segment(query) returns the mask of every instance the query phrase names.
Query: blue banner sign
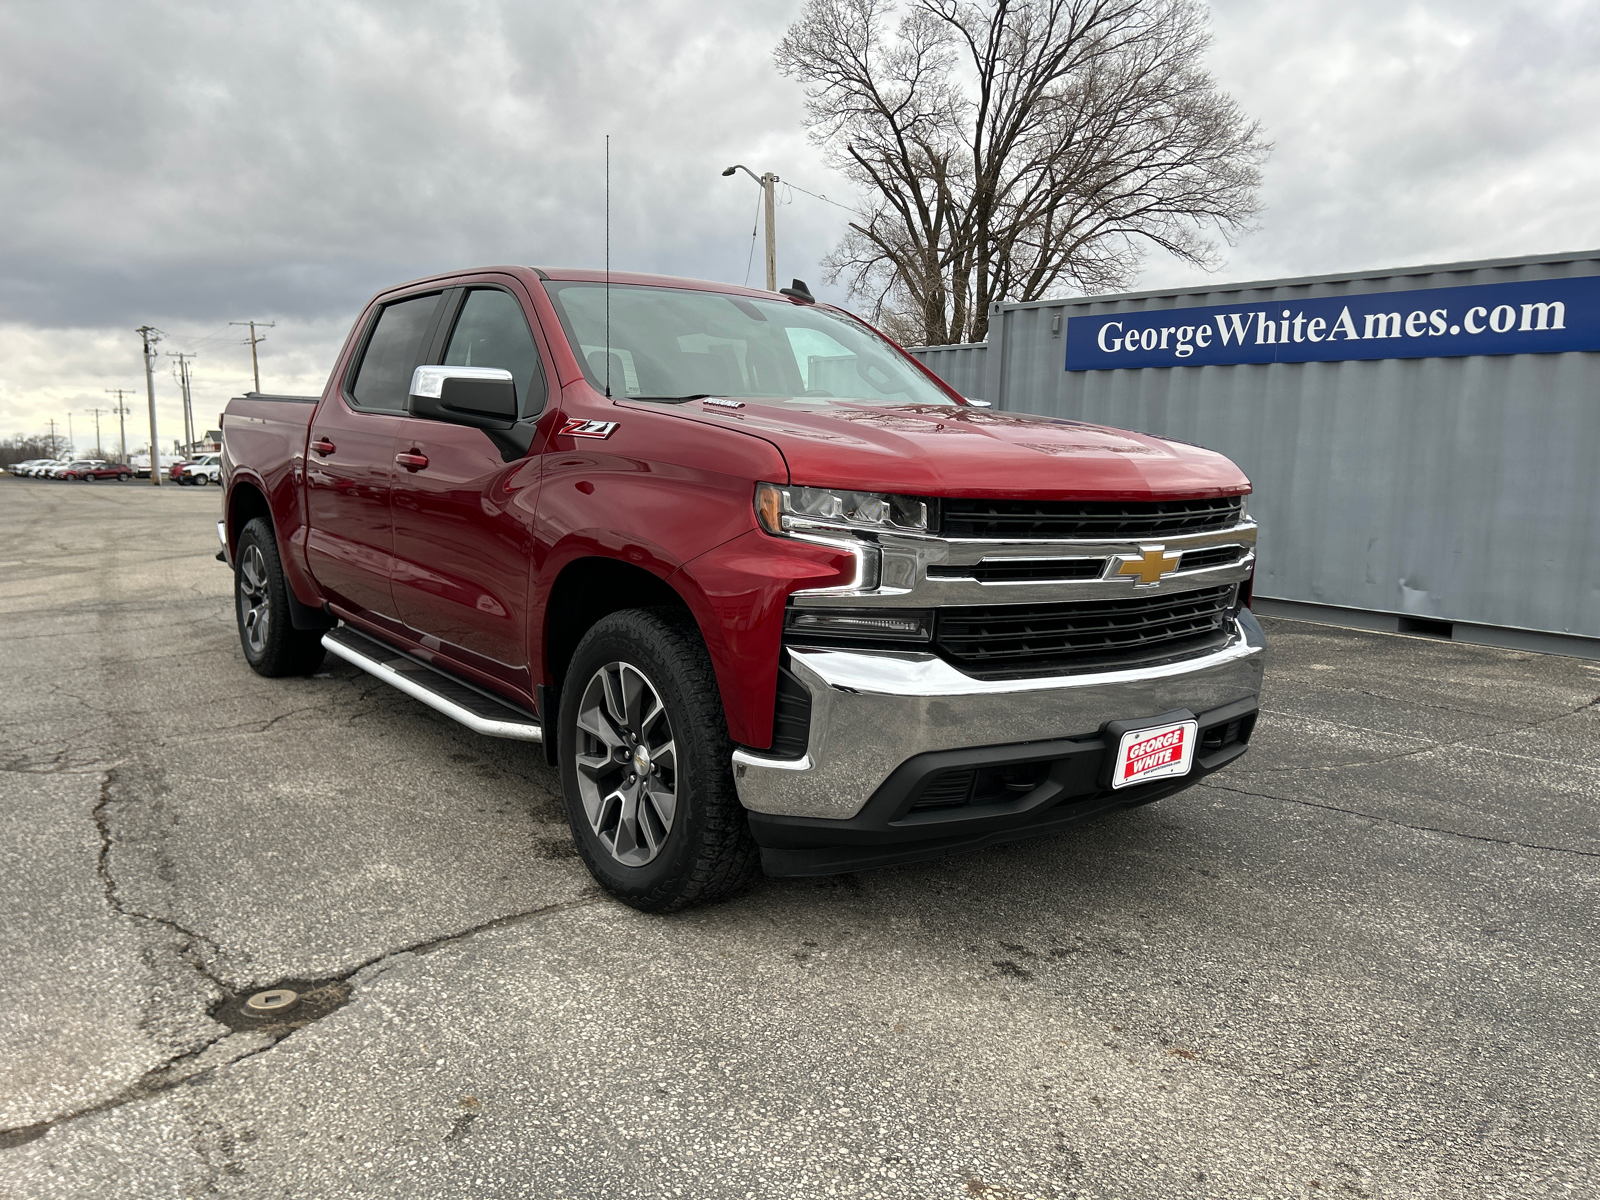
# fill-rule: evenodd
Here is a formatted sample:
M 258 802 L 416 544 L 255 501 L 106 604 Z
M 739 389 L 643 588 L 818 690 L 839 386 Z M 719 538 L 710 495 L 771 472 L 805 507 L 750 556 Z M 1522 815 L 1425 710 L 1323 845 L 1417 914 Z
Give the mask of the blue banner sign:
M 1076 316 L 1067 319 L 1065 367 L 1067 371 L 1258 363 L 1445 357 L 1600 350 L 1600 275 L 1496 284 Z

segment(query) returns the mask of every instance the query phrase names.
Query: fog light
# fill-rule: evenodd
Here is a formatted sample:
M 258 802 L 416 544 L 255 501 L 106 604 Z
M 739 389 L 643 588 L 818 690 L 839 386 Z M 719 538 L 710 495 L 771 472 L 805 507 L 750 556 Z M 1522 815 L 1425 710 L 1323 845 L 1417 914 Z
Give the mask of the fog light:
M 927 642 L 932 638 L 933 616 L 931 610 L 819 608 L 790 608 L 786 615 L 784 628 L 791 633 L 848 638 Z

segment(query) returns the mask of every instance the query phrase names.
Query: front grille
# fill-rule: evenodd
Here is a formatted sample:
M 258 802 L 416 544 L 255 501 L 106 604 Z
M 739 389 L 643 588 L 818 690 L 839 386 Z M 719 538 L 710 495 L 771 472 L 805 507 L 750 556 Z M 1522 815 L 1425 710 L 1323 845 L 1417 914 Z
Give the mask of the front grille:
M 948 660 L 974 676 L 996 676 L 1090 669 L 1106 665 L 1126 666 L 1175 658 L 1206 651 L 1225 641 L 1225 619 L 1238 588 L 1230 585 L 1180 593 L 1070 603 L 943 608 L 937 612 L 935 647 Z
M 1048 539 L 1060 540 L 1162 538 L 1230 528 L 1243 520 L 1243 497 L 1149 501 L 1044 501 L 949 498 L 940 501 L 941 531 L 946 537 L 967 538 Z
M 977 773 L 974 767 L 943 772 L 932 779 L 925 787 L 911 807 L 911 811 L 925 811 L 944 808 L 965 806 L 968 802 Z
M 1184 552 L 1179 564 L 1179 571 L 1189 571 L 1234 564 L 1244 557 L 1247 552 L 1244 546 L 1228 545 L 1203 548 Z
M 1224 724 L 1214 726 L 1202 732 L 1199 750 L 1202 755 L 1213 754 L 1231 745 L 1248 743 L 1259 714 L 1252 712 L 1241 717 L 1237 717 Z
M 978 807 L 1015 801 L 1029 794 L 1047 780 L 1052 765 L 1048 760 L 1021 763 L 988 765 L 975 768 L 954 768 L 936 774 L 926 783 L 907 811 L 913 813 L 972 806 Z
M 1105 558 L 1073 558 L 1067 559 L 1018 558 L 1014 559 L 987 559 L 969 566 L 929 566 L 926 572 L 930 578 L 972 579 L 982 582 L 1052 582 L 1099 579 L 1105 568 Z

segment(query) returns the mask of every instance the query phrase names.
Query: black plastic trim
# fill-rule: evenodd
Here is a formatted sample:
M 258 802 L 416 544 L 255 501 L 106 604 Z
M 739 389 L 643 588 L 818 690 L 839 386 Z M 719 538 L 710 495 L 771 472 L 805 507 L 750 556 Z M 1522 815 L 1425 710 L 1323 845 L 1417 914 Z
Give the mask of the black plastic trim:
M 921 860 L 1058 830 L 1106 811 L 1136 807 L 1181 791 L 1245 753 L 1245 743 L 1231 743 L 1208 755 L 1197 754 L 1189 776 L 1112 791 L 1104 781 L 1109 740 L 1099 733 L 1069 738 L 919 754 L 908 759 L 890 774 L 854 818 L 835 820 L 747 812 L 750 831 L 761 848 L 764 871 L 775 876 L 822 875 Z M 1043 779 L 1031 790 L 1005 802 L 916 810 L 916 800 L 941 776 L 953 770 L 993 768 L 1047 763 Z M 1251 696 L 1196 715 L 1201 739 L 1211 728 L 1259 712 L 1259 697 Z M 1166 718 L 1148 717 L 1131 723 L 1134 727 L 1159 723 Z
M 540 721 L 549 734 L 543 740 L 546 763 L 552 767 L 559 767 L 556 732 L 559 727 L 556 718 L 560 688 L 541 684 L 535 686 L 535 700 Z
M 288 602 L 292 628 L 301 631 L 326 631 L 331 629 L 337 624 L 337 620 L 323 608 L 315 608 L 305 604 L 296 597 L 292 589 L 286 586 L 285 590 Z

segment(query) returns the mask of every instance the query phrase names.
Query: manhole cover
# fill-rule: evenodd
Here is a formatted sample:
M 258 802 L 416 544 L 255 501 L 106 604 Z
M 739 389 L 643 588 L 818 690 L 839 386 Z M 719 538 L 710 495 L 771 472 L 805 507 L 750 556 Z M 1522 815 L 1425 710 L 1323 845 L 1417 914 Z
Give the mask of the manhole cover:
M 285 1013 L 295 1008 L 299 1001 L 299 995 L 294 991 L 283 988 L 276 988 L 256 993 L 248 997 L 243 1006 L 246 1013 L 258 1016 L 271 1016 Z

